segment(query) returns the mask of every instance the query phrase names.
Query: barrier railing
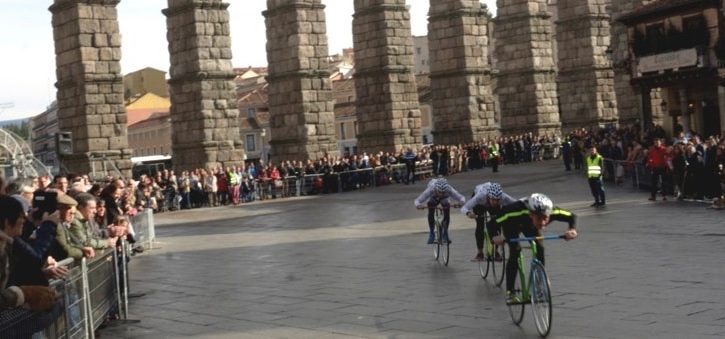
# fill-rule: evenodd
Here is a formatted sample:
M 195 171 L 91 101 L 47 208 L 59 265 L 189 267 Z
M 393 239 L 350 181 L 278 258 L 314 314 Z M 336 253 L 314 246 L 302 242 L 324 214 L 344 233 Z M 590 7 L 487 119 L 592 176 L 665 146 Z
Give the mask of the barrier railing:
M 82 266 L 86 264 L 85 257 L 80 265 L 71 269 L 66 280 L 54 280 L 50 282 L 50 287 L 56 291 L 58 300 L 54 308 L 46 312 L 35 312 L 22 308 L 0 311 L 0 332 L 3 338 L 28 338 L 36 336 L 47 338 L 83 338 L 90 337 L 87 319 L 86 304 L 83 281 Z
M 35 312 L 22 308 L 0 311 L 0 338 L 28 338 L 32 337 L 49 338 L 94 338 L 94 334 L 109 314 L 116 310 L 123 309 L 126 319 L 128 306 L 127 299 L 128 274 L 124 259 L 122 265 L 118 265 L 118 254 L 116 249 L 103 252 L 89 262 L 84 258 L 71 268 L 66 279 L 50 281 L 50 286 L 57 292 L 58 300 L 52 310 L 45 312 Z M 119 279 L 125 279 L 124 291 L 120 290 Z M 125 257 L 125 250 L 120 256 Z M 124 240 L 122 248 L 126 248 Z
M 135 236 L 137 243 L 141 244 L 147 249 L 153 249 L 154 244 L 155 240 L 155 227 L 153 210 L 149 209 L 145 209 L 144 211 L 131 218 L 130 221 L 133 226 L 135 232 Z

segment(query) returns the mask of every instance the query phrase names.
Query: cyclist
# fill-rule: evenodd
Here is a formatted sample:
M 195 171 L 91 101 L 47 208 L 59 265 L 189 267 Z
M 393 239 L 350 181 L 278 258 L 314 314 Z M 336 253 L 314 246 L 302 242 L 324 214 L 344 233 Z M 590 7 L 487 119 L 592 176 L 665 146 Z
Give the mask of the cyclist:
M 517 238 L 521 232 L 527 237 L 540 236 L 540 231 L 552 221 L 556 220 L 569 223 L 569 228 L 564 235 L 567 241 L 577 238 L 576 224 L 576 216 L 572 212 L 553 206 L 552 202 L 545 194 L 533 193 L 532 195 L 503 207 L 499 215 L 495 220 L 495 230 L 503 229 L 503 236 L 494 236 L 494 243 L 501 244 L 507 239 Z M 518 259 L 521 249 L 519 243 L 509 243 L 509 256 L 506 269 L 506 288 L 508 301 L 512 300 L 516 276 L 518 269 Z M 537 240 L 536 244 L 538 249 L 537 258 L 544 265 L 544 248 L 541 242 Z
M 450 198 L 456 201 L 454 207 L 458 208 L 465 203 L 465 198 L 450 185 L 445 178 L 439 177 L 431 180 L 427 186 L 426 190 L 414 201 L 416 208 L 420 209 L 429 208 L 428 221 L 430 232 L 428 244 L 433 244 L 435 239 L 434 222 L 435 208 L 440 204 L 443 209 L 444 214 L 443 225 L 444 232 L 442 241 L 450 243 L 450 238 L 448 235 L 448 229 L 450 218 Z
M 484 259 L 483 249 L 484 241 L 484 227 L 486 227 L 490 235 L 493 236 L 493 222 L 486 222 L 486 213 L 493 219 L 497 216 L 503 206 L 516 202 L 514 198 L 503 192 L 501 185 L 494 182 L 486 182 L 475 187 L 472 199 L 468 200 L 460 210 L 468 217 L 476 220 L 476 225 L 475 236 L 478 252 L 472 261 L 480 261 Z

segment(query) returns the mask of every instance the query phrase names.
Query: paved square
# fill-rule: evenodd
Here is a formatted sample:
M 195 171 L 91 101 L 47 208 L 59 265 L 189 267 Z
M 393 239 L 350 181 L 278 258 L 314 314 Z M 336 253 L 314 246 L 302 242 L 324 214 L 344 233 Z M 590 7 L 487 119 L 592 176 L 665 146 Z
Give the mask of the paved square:
M 202 337 L 207 338 L 517 338 L 538 337 L 528 308 L 521 328 L 511 323 L 501 290 L 479 276 L 476 263 L 468 261 L 475 254 L 474 223 L 456 211 L 452 215 L 452 256 L 449 268 L 434 261 L 427 241 L 426 213 L 415 209 L 412 201 L 424 188 L 424 182 L 409 186 L 397 185 L 349 193 L 250 203 L 239 207 L 204 209 L 157 215 L 157 234 L 161 248 L 133 257 L 130 267 L 133 292 L 146 292 L 146 297 L 131 300 L 131 318 L 142 320 L 139 324 L 111 326 L 100 331 L 104 338 Z M 578 213 L 579 240 L 546 243 L 547 269 L 552 283 L 554 310 L 551 338 L 716 338 L 725 333 L 725 214 L 698 203 L 647 201 L 648 194 L 628 187 L 607 187 L 608 207 L 599 210 L 589 207 L 592 199 L 583 173 L 564 172 L 562 163 L 556 161 L 505 167 L 495 175 L 488 169 L 451 176 L 449 181 L 468 198 L 477 183 L 492 180 L 500 182 L 508 193 L 517 198 L 536 191 L 548 194 L 557 204 Z M 552 224 L 550 233 L 563 232 L 565 224 Z

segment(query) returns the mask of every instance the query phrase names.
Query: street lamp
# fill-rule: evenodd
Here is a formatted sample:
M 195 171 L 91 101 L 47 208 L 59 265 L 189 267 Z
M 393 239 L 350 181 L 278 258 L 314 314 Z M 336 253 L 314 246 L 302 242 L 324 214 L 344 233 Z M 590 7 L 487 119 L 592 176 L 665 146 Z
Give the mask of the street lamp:
M 266 156 L 265 145 L 266 129 L 264 128 L 262 128 L 260 136 L 261 136 L 261 151 L 262 153 L 260 157 L 260 161 L 261 159 L 265 165 L 266 163 Z

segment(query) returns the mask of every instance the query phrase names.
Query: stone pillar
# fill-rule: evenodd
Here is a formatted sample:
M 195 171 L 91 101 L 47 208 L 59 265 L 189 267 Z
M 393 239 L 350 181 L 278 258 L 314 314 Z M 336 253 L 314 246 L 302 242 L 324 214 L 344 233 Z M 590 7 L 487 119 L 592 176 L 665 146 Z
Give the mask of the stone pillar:
M 680 104 L 680 110 L 682 114 L 682 119 L 683 131 L 687 134 L 692 128 L 690 120 L 690 111 L 688 105 L 688 101 L 689 101 L 686 88 L 678 88 L 678 92 Z
M 720 121 L 720 134 L 721 136 L 725 136 L 725 89 L 724 84 L 720 83 L 717 88 L 718 88 L 718 102 Z
M 355 13 L 353 17 L 353 40 L 355 59 L 356 112 L 358 125 L 358 133 L 357 138 L 359 151 L 375 152 L 382 151 L 399 152 L 401 148 L 410 146 L 415 148 L 422 144 L 421 121 L 417 89 L 414 73 L 413 43 L 410 28 L 410 15 L 404 0 L 354 0 Z
M 167 37 L 170 56 L 170 73 L 169 87 L 171 99 L 171 107 L 173 166 L 175 170 L 188 170 L 196 168 L 207 168 L 211 166 L 240 164 L 243 160 L 243 149 L 239 133 L 239 121 L 236 100 L 235 76 L 231 62 L 232 56 L 229 23 L 228 3 L 217 0 L 168 0 L 168 8 L 162 11 L 167 18 Z
M 335 136 L 335 125 L 334 106 L 328 61 L 328 51 L 324 7 L 319 0 L 267 0 L 267 10 L 263 13 L 266 22 L 269 95 L 269 103 L 272 155 L 276 161 L 318 159 L 327 154 L 335 156 L 340 155 Z
M 121 50 L 121 40 L 117 18 L 116 6 L 120 0 L 56 0 L 49 9 L 52 13 L 52 20 L 56 59 L 58 118 L 59 130 L 72 132 L 73 154 L 64 156 L 62 162 L 68 171 L 75 173 L 87 173 L 101 176 L 119 174 L 112 171 L 101 173 L 100 169 L 107 165 L 106 159 L 113 163 L 127 178 L 130 174 L 132 165 L 130 159 L 132 152 L 128 147 L 126 119 L 122 78 L 120 66 Z
M 638 120 L 642 131 L 646 129 L 652 121 L 652 114 L 653 116 L 651 95 L 652 89 L 648 87 L 640 87 L 641 92 L 639 96 L 639 100 L 640 104 L 639 110 L 641 113 L 637 120 Z
M 641 113 L 640 108 L 638 90 L 631 85 L 631 67 L 630 58 L 634 57 L 630 52 L 627 28 L 623 23 L 616 21 L 618 17 L 630 11 L 639 6 L 649 2 L 652 0 L 611 0 L 611 16 L 612 20 L 610 25 L 611 35 L 610 51 L 614 73 L 614 89 L 616 96 L 618 117 L 620 125 L 625 126 L 637 122 L 640 118 Z
M 489 41 L 488 34 L 488 23 L 491 16 L 478 0 L 430 0 L 428 38 L 430 49 L 431 86 L 432 104 L 433 136 L 435 144 L 450 144 L 469 143 L 490 137 L 497 133 L 494 118 L 494 100 L 491 83 L 491 68 L 488 52 Z
M 617 122 L 617 107 L 614 89 L 614 74 L 609 57 L 606 52 L 610 45 L 610 13 L 608 13 L 611 0 L 559 0 L 557 4 L 559 19 L 556 23 L 558 52 L 558 85 L 561 114 L 562 130 L 567 131 L 577 128 L 600 126 Z
M 560 133 L 560 124 L 557 93 L 556 74 L 551 41 L 552 29 L 546 0 L 497 0 L 498 15 L 494 20 L 496 26 L 494 32 L 496 46 L 495 50 L 498 70 L 496 93 L 500 105 L 502 134 L 529 132 L 541 134 L 546 133 Z

